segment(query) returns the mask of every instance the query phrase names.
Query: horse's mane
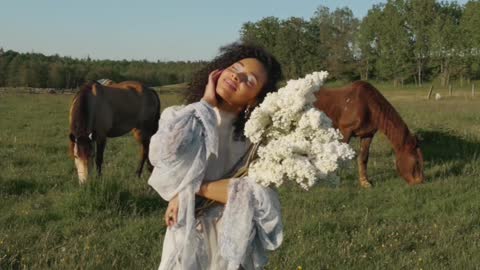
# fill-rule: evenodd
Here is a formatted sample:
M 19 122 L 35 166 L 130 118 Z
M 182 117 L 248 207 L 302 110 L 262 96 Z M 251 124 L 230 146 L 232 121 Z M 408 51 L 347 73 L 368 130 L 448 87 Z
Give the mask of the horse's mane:
M 79 91 L 74 96 L 70 110 L 70 134 L 74 134 L 75 136 L 84 135 L 88 132 L 87 128 L 88 108 L 88 96 L 92 91 L 92 87 L 95 82 L 88 82 L 81 86 Z M 70 142 L 70 152 L 72 156 L 73 154 L 74 142 Z
M 414 143 L 415 138 L 411 134 L 406 124 L 396 110 L 374 86 L 366 82 L 358 81 L 353 84 L 352 87 L 357 88 L 361 88 L 361 92 L 365 99 L 369 101 L 370 107 L 372 120 L 377 123 L 378 127 L 392 143 L 395 150 L 401 149 L 405 145 Z

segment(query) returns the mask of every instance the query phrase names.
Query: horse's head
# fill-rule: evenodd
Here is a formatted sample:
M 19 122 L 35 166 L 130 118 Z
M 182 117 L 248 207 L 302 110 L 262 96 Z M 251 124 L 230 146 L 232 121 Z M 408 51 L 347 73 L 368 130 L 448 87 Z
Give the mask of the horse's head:
M 419 139 L 415 136 L 410 136 L 407 140 L 405 144 L 403 149 L 397 152 L 396 164 L 399 174 L 411 185 L 423 183 L 424 179 L 423 168 L 424 170 L 424 164 L 423 155 L 419 145 Z
M 83 135 L 75 135 L 70 132 L 69 138 L 70 136 L 70 148 L 74 158 L 76 166 L 80 184 L 85 183 L 88 177 L 88 175 L 93 163 L 93 157 L 95 153 L 94 144 L 94 139 L 92 133 Z

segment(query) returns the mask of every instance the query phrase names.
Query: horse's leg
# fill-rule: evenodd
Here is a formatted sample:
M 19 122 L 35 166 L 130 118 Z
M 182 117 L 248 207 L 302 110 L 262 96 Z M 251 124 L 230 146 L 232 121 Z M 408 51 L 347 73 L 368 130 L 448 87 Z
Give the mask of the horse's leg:
M 148 159 L 148 152 L 150 140 L 150 136 L 146 135 L 145 132 L 139 129 L 134 129 L 133 133 L 135 138 L 141 145 L 140 160 L 136 171 L 136 175 L 139 177 L 141 176 L 145 162 L 146 160 L 147 162 L 147 167 L 149 170 L 153 170 L 153 166 L 150 163 Z
M 147 168 L 151 173 L 153 170 L 153 166 L 148 158 L 149 151 L 149 147 L 150 141 L 151 136 L 147 137 L 149 138 L 144 138 L 142 141 L 142 152 L 144 160 L 146 160 L 147 164 Z
M 360 138 L 360 153 L 357 160 L 358 161 L 359 179 L 360 186 L 364 188 L 368 188 L 372 187 L 371 181 L 370 183 L 367 176 L 367 166 L 369 155 L 369 150 L 373 137 L 373 136 L 369 137 L 364 137 Z
M 106 139 L 104 138 L 102 139 L 97 139 L 96 142 L 96 158 L 95 156 L 96 162 L 96 166 L 98 175 L 101 176 L 102 172 L 102 168 L 104 152 L 106 144 Z
M 149 151 L 150 137 L 149 135 L 148 137 L 146 137 L 142 138 L 141 158 L 138 175 L 140 177 L 141 174 L 143 169 L 143 165 L 145 164 L 145 160 L 147 164 L 147 168 L 151 173 L 153 170 L 153 166 L 148 158 Z
M 353 133 L 351 130 L 341 130 L 342 135 L 343 137 L 342 142 L 349 144 L 347 143 L 349 143 Z

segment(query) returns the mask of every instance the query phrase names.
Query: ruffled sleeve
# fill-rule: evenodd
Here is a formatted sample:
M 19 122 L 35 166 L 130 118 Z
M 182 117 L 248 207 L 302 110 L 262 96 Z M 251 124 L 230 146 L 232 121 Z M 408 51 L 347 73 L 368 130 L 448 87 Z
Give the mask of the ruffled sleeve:
M 159 121 L 159 128 L 157 132 L 151 139 L 149 153 L 149 157 L 150 161 L 154 167 L 152 174 L 148 182 L 165 200 L 169 200 L 188 185 L 193 184 L 194 191 L 197 191 L 203 179 L 205 172 L 208 159 L 210 155 L 217 155 L 218 143 L 218 136 L 216 128 L 217 121 L 215 113 L 212 107 L 204 101 L 200 101 L 183 107 L 177 106 L 165 109 Z
M 239 265 L 245 261 L 247 254 L 251 253 L 255 269 L 263 269 L 268 260 L 266 253 L 267 250 L 273 250 L 279 247 L 283 240 L 283 226 L 281 216 L 280 204 L 277 193 L 271 189 L 261 186 L 248 177 L 233 179 L 229 187 L 228 201 L 223 214 L 223 225 L 220 237 L 220 248 L 222 256 L 229 262 L 228 269 L 238 269 Z
M 149 151 L 149 158 L 154 168 L 148 182 L 160 195 L 164 199 L 169 201 L 178 193 L 179 203 L 179 208 L 177 216 L 177 222 L 171 230 L 178 230 L 184 237 L 175 252 L 174 257 L 181 256 L 182 260 L 182 269 L 192 269 L 195 261 L 193 257 L 196 238 L 194 233 L 195 219 L 194 215 L 195 205 L 195 194 L 199 189 L 204 178 L 209 157 L 218 153 L 218 132 L 216 128 L 217 122 L 216 115 L 212 107 L 204 101 L 200 101 L 181 108 L 165 109 L 159 122 L 159 128 L 157 132 L 151 139 Z

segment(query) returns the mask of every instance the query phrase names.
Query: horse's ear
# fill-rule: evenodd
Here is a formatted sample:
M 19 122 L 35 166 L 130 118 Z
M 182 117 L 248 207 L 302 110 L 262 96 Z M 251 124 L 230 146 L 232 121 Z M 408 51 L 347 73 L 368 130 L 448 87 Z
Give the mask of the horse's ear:
M 70 132 L 69 137 L 71 142 L 75 142 L 76 140 L 75 136 L 71 133 Z

